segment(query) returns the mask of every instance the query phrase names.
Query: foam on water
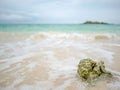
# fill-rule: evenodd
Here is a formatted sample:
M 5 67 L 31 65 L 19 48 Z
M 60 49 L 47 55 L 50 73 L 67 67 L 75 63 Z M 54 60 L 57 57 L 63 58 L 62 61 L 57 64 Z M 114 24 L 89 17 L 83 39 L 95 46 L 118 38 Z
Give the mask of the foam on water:
M 33 89 L 37 90 L 41 89 L 42 90 L 54 89 L 55 90 L 64 90 L 68 89 L 72 84 L 77 90 L 81 89 L 82 90 L 86 90 L 86 84 L 82 82 L 81 81 L 77 74 L 76 69 L 77 71 L 77 65 L 81 59 L 86 58 L 91 58 L 95 60 L 101 60 L 105 61 L 106 65 L 112 65 L 113 61 L 115 63 L 113 55 L 116 53 L 114 51 L 110 51 L 106 49 L 104 49 L 104 45 L 107 46 L 115 46 L 119 47 L 120 45 L 118 41 L 115 40 L 119 40 L 118 36 L 115 34 L 88 34 L 70 33 L 46 32 L 48 33 L 42 32 L 41 33 L 33 34 L 30 37 L 23 41 L 1 43 L 0 45 L 1 51 L 0 50 L 0 55 L 2 58 L 0 60 L 0 84 L 3 83 L 3 87 L 1 84 L 0 87 L 1 90 L 8 90 L 12 89 L 12 90 L 16 89 L 21 90 L 33 90 Z M 108 83 L 108 87 L 118 87 L 114 90 L 120 89 L 120 83 L 119 78 L 118 80 L 110 83 Z M 48 74 L 47 79 L 42 80 L 42 78 L 47 75 L 41 76 L 40 75 L 42 74 Z M 16 77 L 11 80 L 9 80 L 12 76 Z M 29 85 L 29 79 L 33 80 Z M 29 74 L 34 74 L 34 77 L 30 75 Z M 8 85 L 7 82 L 11 82 Z M 38 74 L 37 75 L 38 72 L 42 72 Z M 6 74 L 10 74 L 10 76 L 8 75 Z M 113 72 L 115 73 L 114 69 Z M 35 70 L 38 69 L 38 71 Z M 5 75 L 6 77 L 3 76 Z

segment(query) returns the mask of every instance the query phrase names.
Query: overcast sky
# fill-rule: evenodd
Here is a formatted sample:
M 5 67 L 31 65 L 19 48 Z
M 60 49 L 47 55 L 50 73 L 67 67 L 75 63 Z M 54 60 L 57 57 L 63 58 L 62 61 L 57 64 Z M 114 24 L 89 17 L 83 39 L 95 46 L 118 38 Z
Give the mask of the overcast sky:
M 68 23 L 80 23 L 84 22 L 88 20 L 97 21 L 102 21 L 112 23 L 120 23 L 120 0 L 0 0 L 0 23 L 51 23 L 63 23 L 61 24 Z

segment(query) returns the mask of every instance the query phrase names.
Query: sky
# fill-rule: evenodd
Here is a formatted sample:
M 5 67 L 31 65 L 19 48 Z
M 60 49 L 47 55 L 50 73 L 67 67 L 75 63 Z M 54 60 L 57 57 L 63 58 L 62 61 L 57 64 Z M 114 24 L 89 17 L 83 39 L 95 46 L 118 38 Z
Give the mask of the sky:
M 120 24 L 120 0 L 0 0 L 0 23 L 9 24 L 32 24 L 30 23 L 35 24 L 77 24 L 82 23 L 89 20 L 94 21 L 101 21 L 111 23 Z

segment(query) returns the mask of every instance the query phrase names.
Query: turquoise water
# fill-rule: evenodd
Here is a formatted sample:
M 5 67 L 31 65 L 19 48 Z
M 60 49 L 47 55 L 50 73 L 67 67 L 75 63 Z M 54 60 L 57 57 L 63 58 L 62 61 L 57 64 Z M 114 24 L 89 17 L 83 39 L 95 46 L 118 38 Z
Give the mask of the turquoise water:
M 116 33 L 120 33 L 120 25 L 111 25 L 113 24 L 108 25 L 104 25 L 88 24 L 76 24 L 66 25 L 62 25 L 56 24 L 58 25 L 50 24 L 52 25 L 46 24 L 42 25 L 38 24 L 32 24 L 20 25 L 16 24 L 18 25 L 0 25 L 0 31 L 6 31 L 4 32 L 8 31 L 12 32 L 10 31 L 23 32 L 49 32 L 47 31 L 54 32 L 54 31 L 57 32 L 55 31 L 62 32 L 105 32 Z

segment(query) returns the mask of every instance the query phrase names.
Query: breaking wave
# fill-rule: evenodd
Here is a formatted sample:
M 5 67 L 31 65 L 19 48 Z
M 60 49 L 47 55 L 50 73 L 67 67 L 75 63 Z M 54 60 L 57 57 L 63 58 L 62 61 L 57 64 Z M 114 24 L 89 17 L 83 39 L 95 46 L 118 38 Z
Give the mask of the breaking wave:
M 118 40 L 119 39 L 119 35 L 112 33 L 114 34 L 110 33 L 111 34 L 107 33 L 109 34 L 105 33 L 100 34 L 92 33 L 65 33 L 59 32 L 61 33 L 57 32 L 42 32 L 44 33 L 41 32 L 36 34 L 35 34 L 30 37 L 32 39 L 39 40 L 47 38 L 52 39 L 61 39 L 59 38 L 64 39 L 76 40 L 74 39 L 82 40 L 89 40 L 87 41 L 94 40 L 106 40 L 117 39 Z

